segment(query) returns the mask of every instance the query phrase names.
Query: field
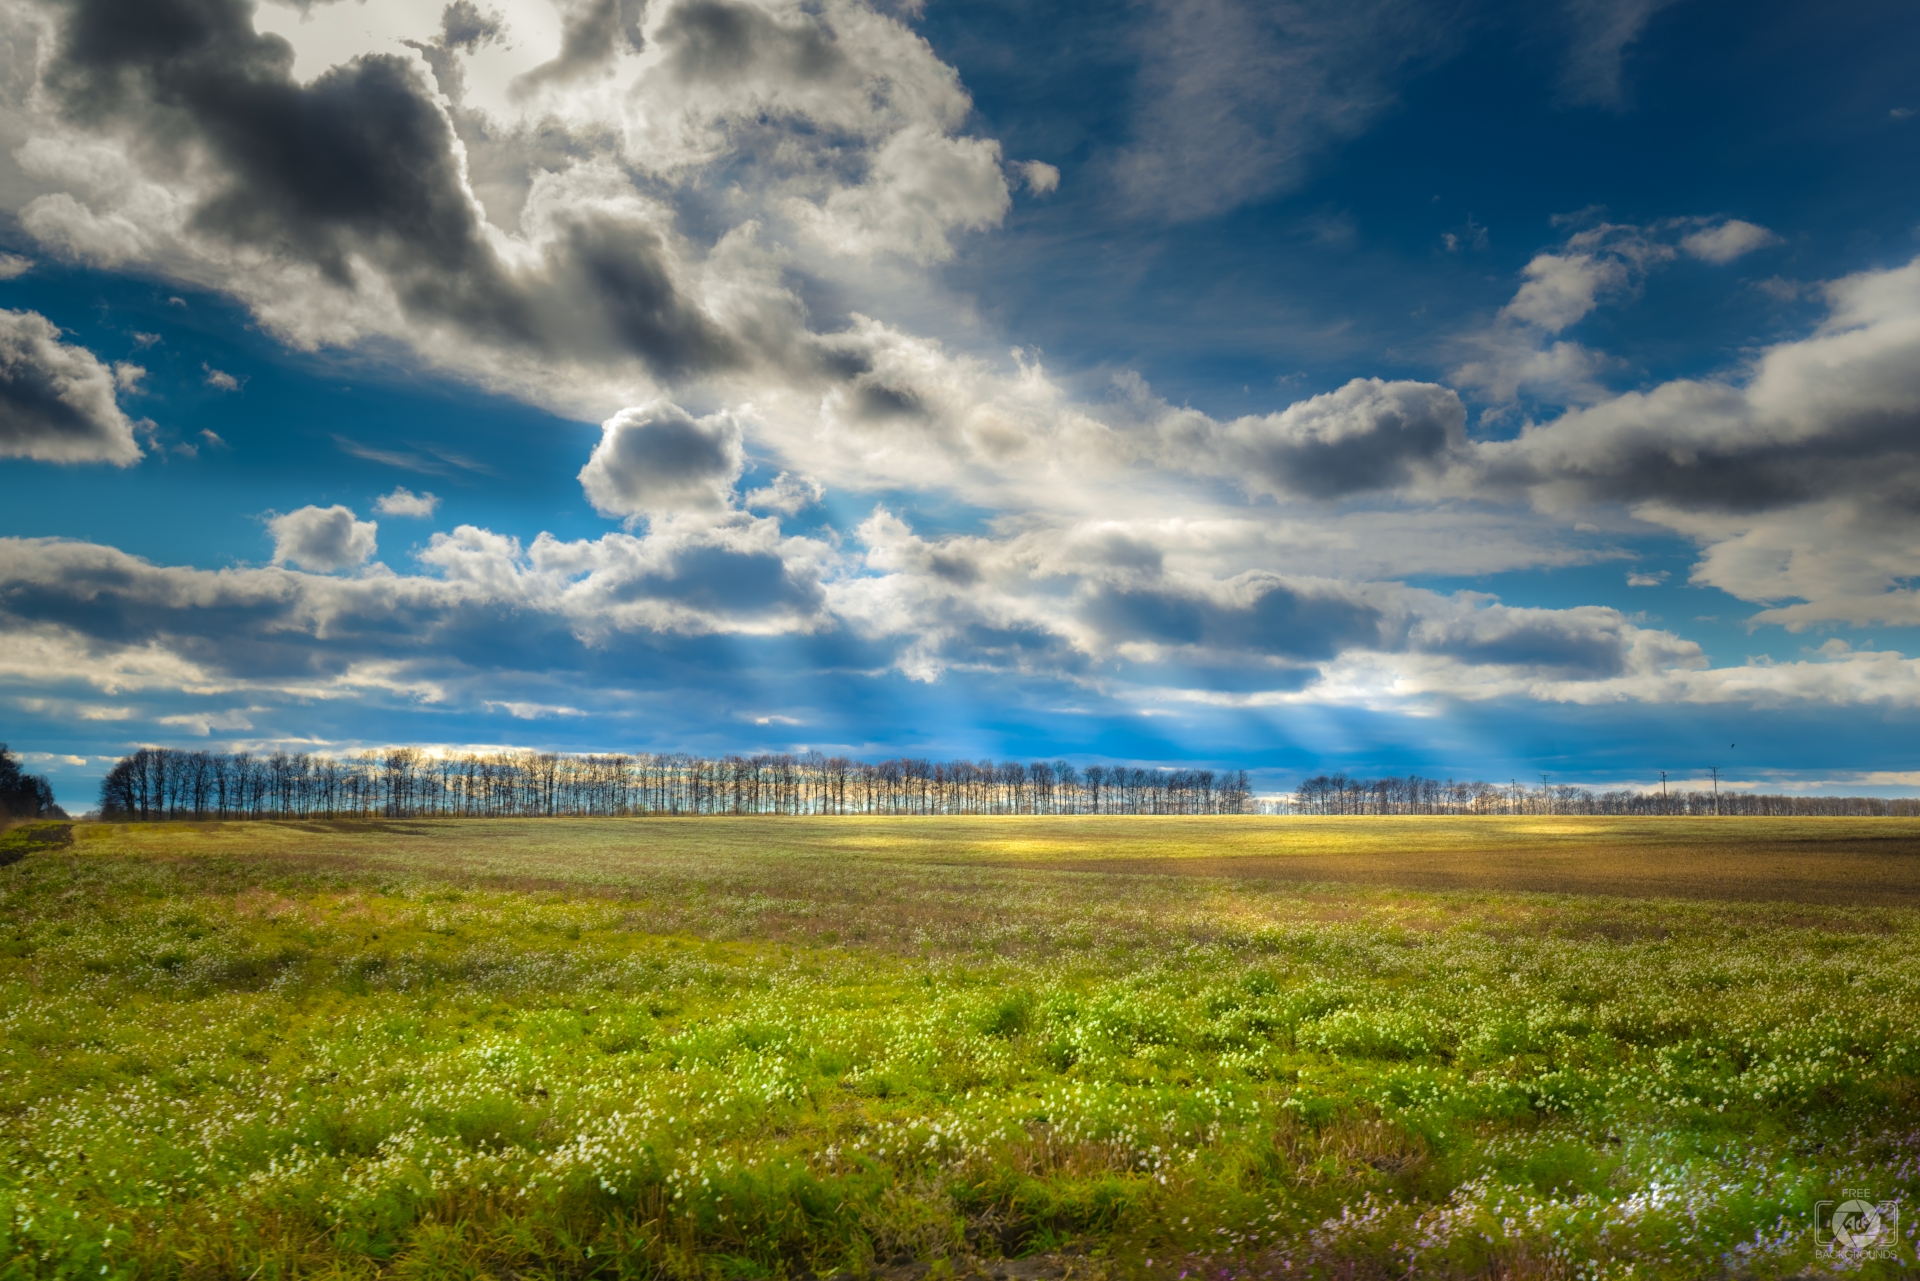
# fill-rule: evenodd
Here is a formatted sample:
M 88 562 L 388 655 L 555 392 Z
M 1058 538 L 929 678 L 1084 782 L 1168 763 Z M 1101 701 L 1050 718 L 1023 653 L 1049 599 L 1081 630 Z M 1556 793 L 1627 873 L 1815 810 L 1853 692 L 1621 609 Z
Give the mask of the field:
M 1910 1273 L 1920 1165 L 1920 829 L 1914 820 L 883 819 L 839 818 L 107 826 L 13 831 L 0 888 L 0 1275 L 96 1277 L 947 1277 L 1783 1277 Z M 1834 1251 L 1816 1232 L 1817 1204 L 1853 1196 L 1908 1208 L 1862 1249 Z

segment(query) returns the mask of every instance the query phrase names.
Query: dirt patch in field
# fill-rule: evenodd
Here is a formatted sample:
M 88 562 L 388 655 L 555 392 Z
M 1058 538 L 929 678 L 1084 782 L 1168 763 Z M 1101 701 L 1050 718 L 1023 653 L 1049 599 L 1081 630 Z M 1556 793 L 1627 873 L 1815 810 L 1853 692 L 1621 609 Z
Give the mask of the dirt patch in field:
M 1299 854 L 1169 858 L 1103 858 L 1024 862 L 1022 866 L 1063 872 L 1345 883 L 1422 890 L 1482 890 L 1738 901 L 1768 901 L 1856 907 L 1920 907 L 1920 839 L 1893 841 L 1879 839 L 1850 850 L 1833 842 L 1778 842 L 1742 850 L 1638 847 L 1616 852 L 1592 848 L 1503 848 L 1489 854 L 1451 850 L 1443 854 L 1417 849 L 1329 855 Z

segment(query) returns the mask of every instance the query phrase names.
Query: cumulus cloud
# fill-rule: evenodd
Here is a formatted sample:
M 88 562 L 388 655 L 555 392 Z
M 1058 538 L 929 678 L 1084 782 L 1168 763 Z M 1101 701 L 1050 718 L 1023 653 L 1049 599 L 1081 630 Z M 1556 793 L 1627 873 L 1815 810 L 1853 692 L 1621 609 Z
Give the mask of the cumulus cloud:
M 724 412 L 697 419 L 671 402 L 658 401 L 621 411 L 602 425 L 603 436 L 578 476 L 591 502 L 602 514 L 651 519 L 686 512 L 721 512 L 733 506 L 734 484 L 744 466 L 743 430 L 736 416 Z
M 304 698 L 354 697 L 383 690 L 421 701 L 499 698 L 499 674 L 516 672 L 527 681 L 552 670 L 598 663 L 597 654 L 630 653 L 635 637 L 792 634 L 830 628 L 821 581 L 834 555 L 825 543 L 782 535 L 776 520 L 742 517 L 639 537 L 620 533 L 568 543 L 544 534 L 529 544 L 468 525 L 435 535 L 418 557 L 423 572 L 395 573 L 378 566 L 361 575 L 335 576 L 276 566 L 211 571 L 155 564 L 110 547 L 55 539 L 0 539 L 0 680 L 87 683 L 102 691 L 179 689 L 204 695 L 250 689 Z M 313 535 L 315 565 L 352 564 L 372 551 L 372 522 L 354 522 L 350 511 L 310 509 L 281 518 L 290 536 Z
M 1039 160 L 1028 160 L 1015 166 L 1028 190 L 1035 196 L 1047 196 L 1058 190 L 1061 178 L 1060 170 L 1055 166 Z
M 87 349 L 61 341 L 61 331 L 42 315 L 29 311 L 0 311 L 0 457 L 19 457 L 51 462 L 104 462 L 126 467 L 142 457 L 131 423 L 119 407 L 115 392 L 120 383 L 112 371 Z
M 797 477 L 782 471 L 769 485 L 749 491 L 743 504 L 749 508 L 776 512 L 790 516 L 818 503 L 824 495 L 824 488 L 818 481 Z
M 1416 472 L 1432 468 L 1465 447 L 1465 406 L 1451 389 L 1426 383 L 1357 378 L 1336 391 L 1308 398 L 1274 415 L 1236 419 L 1221 432 L 1221 458 L 1252 490 L 1328 499 L 1405 484 Z
M 1143 523 L 1038 532 L 1002 539 L 974 535 L 924 539 L 897 515 L 882 508 L 858 529 L 871 577 L 840 579 L 828 586 L 835 611 L 864 634 L 902 640 L 896 664 L 908 675 L 930 681 L 951 667 L 1042 671 L 1110 688 L 1115 682 L 1096 673 L 1110 659 L 1229 673 L 1241 685 L 1298 693 L 1354 653 L 1393 655 L 1451 671 L 1462 682 L 1595 681 L 1701 662 L 1697 647 L 1675 636 L 1640 627 L 1612 609 L 1519 610 L 1473 592 L 1450 596 L 1391 583 L 1351 581 L 1253 568 L 1222 575 L 1217 557 L 1196 556 L 1208 533 Z
M 1542 397 L 1561 405 L 1589 404 L 1607 398 L 1603 377 L 1611 363 L 1606 356 L 1560 336 L 1603 305 L 1636 295 L 1650 274 L 1683 253 L 1720 266 L 1777 239 L 1764 228 L 1737 219 L 1718 222 L 1700 218 L 1675 218 L 1644 226 L 1600 221 L 1574 231 L 1561 246 L 1535 255 L 1524 267 L 1522 284 L 1489 326 L 1462 341 L 1472 356 L 1450 372 L 1454 383 L 1478 392 L 1498 412 L 1524 394 Z M 1586 215 L 1577 215 L 1569 221 L 1586 221 Z
M 814 246 L 857 266 L 875 254 L 932 262 L 951 254 L 954 234 L 997 224 L 1009 204 L 998 143 L 960 133 L 971 106 L 954 73 L 903 23 L 853 0 L 818 5 L 792 0 L 582 0 L 558 10 L 514 5 L 511 21 L 479 4 L 391 7 L 369 24 L 354 6 L 250 7 L 165 0 L 83 0 L 17 8 L 18 36 L 45 49 L 35 84 L 14 86 L 30 113 L 19 161 L 33 196 L 18 211 L 22 225 L 50 250 L 108 266 L 133 265 L 220 288 L 244 302 L 272 333 L 302 347 L 396 339 L 430 362 L 490 387 L 580 414 L 704 380 L 834 380 L 847 368 L 822 348 L 785 273 L 796 246 Z M 704 193 L 719 181 L 739 195 L 725 219 Z M 164 36 L 123 39 L 143 21 Z
M 1717 225 L 1705 228 L 1683 238 L 1680 242 L 1681 249 L 1691 256 L 1717 265 L 1728 263 L 1753 251 L 1779 242 L 1779 237 L 1764 227 L 1738 219 L 1732 219 Z
M 946 137 L 931 130 L 904 130 L 885 143 L 874 156 L 866 182 L 836 191 L 819 205 L 795 201 L 796 214 L 820 241 L 835 253 L 868 256 L 885 251 L 921 262 L 943 261 L 952 257 L 951 233 L 961 230 L 979 230 L 999 224 L 1011 202 L 1001 169 L 999 144 L 987 140 Z
M 1692 579 L 1769 606 L 1755 620 L 1798 627 L 1827 622 L 1920 622 L 1920 597 L 1905 585 L 1920 547 L 1920 521 L 1912 495 L 1920 492 L 1920 373 L 1920 259 L 1899 268 L 1855 274 L 1824 287 L 1830 312 L 1812 334 L 1770 346 L 1733 377 L 1671 381 L 1573 410 L 1547 423 L 1528 425 L 1515 439 L 1477 444 L 1446 487 L 1486 499 L 1519 492 L 1543 511 L 1566 512 L 1597 504 L 1624 504 L 1640 518 L 1681 533 L 1703 547 Z
M 432 518 L 442 500 L 431 492 L 416 494 L 404 487 L 398 487 L 390 493 L 380 496 L 375 503 L 376 508 L 381 514 L 395 517 Z
M 275 543 L 274 564 L 297 564 L 310 570 L 328 572 L 356 567 L 370 560 L 376 549 L 377 523 L 358 520 L 354 512 L 341 504 L 325 508 L 309 506 L 272 518 L 267 525 Z

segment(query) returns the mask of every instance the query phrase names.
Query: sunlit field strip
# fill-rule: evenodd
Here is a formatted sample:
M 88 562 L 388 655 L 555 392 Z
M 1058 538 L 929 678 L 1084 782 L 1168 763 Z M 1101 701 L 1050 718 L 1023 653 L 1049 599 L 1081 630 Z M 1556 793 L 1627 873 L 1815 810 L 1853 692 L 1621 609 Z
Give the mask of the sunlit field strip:
M 1706 820 L 1620 826 L 1610 841 L 1587 820 L 841 820 L 88 827 L 1 870 L 8 1265 L 13 1275 L 801 1275 L 907 1260 L 963 1273 L 1002 1255 L 1042 1254 L 1111 1276 L 1208 1275 L 1791 1276 L 1809 1266 L 1893 1275 L 1895 1261 L 1830 1257 L 1815 1239 L 1814 1204 L 1845 1188 L 1909 1197 L 1920 1177 L 1916 916 L 1905 908 L 1512 893 L 1153 873 L 1142 861 L 1376 858 L 1393 870 L 1570 844 L 1627 868 L 1692 860 L 1706 890 L 1746 848 L 1893 868 L 1911 836 L 1899 820 L 1801 820 L 1747 837 Z

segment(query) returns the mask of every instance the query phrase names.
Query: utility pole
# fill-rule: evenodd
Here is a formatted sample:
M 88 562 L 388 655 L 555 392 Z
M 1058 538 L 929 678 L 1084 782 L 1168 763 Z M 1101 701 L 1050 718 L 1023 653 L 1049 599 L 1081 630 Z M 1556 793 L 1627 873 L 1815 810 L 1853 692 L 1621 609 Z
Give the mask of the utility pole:
M 1553 810 L 1552 797 L 1549 788 L 1549 774 L 1544 771 L 1540 773 L 1543 813 L 1552 814 Z
M 1661 811 L 1663 816 L 1668 812 L 1667 791 L 1667 772 L 1661 769 L 1660 773 L 1662 784 L 1662 804 Z
M 1710 767 L 1710 772 L 1713 778 L 1714 809 L 1715 817 L 1720 815 L 1718 803 L 1717 782 L 1717 776 L 1718 772 L 1717 767 Z

